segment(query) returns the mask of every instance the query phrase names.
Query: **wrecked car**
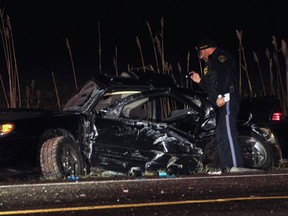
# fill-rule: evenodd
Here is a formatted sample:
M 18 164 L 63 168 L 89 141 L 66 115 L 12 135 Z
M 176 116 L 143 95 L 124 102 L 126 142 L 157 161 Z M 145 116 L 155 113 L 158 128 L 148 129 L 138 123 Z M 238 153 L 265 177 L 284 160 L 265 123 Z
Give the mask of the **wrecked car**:
M 161 170 L 171 174 L 183 175 L 201 172 L 207 167 L 217 167 L 219 159 L 215 137 L 215 112 L 213 107 L 207 99 L 207 95 L 177 86 L 167 75 L 143 73 L 140 77 L 118 77 L 102 74 L 84 84 L 60 111 L 33 109 L 2 109 L 0 113 L 0 168 L 1 174 L 8 172 L 20 173 L 25 172 L 37 173 L 44 178 L 66 178 L 70 176 L 82 176 L 97 175 L 103 171 L 111 171 L 125 175 L 144 175 L 148 173 L 156 176 Z M 262 169 L 270 169 L 286 162 L 288 157 L 287 143 L 287 122 L 283 120 L 277 121 L 270 119 L 274 106 L 272 106 L 265 119 L 255 120 L 252 113 L 243 106 L 239 121 L 239 136 L 243 157 L 247 167 Z

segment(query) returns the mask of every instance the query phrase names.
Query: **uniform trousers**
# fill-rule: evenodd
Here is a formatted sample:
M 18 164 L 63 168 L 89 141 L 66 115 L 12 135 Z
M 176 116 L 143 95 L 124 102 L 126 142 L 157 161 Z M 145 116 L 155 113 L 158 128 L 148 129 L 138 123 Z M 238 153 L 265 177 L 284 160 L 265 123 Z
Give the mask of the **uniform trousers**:
M 240 145 L 239 145 L 237 125 L 237 118 L 239 110 L 240 102 L 240 97 L 239 93 L 230 93 L 230 100 L 226 102 L 224 106 L 218 108 L 216 118 L 216 139 L 219 146 L 220 160 L 220 169 L 228 169 L 234 167 L 244 167 L 244 163 L 242 158 Z

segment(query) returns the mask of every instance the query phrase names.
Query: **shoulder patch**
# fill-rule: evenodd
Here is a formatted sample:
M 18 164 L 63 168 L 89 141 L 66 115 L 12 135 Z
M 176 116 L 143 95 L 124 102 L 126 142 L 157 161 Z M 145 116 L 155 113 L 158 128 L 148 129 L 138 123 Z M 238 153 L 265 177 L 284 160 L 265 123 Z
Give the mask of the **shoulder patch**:
M 222 63 L 226 61 L 227 59 L 227 57 L 223 55 L 220 55 L 218 58 L 218 60 Z

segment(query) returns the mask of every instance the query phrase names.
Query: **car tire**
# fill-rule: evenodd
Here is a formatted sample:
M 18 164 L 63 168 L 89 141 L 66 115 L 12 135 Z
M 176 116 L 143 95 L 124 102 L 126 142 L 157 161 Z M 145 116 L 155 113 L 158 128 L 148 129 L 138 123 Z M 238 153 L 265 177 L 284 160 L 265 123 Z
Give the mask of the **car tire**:
M 239 143 L 241 147 L 242 154 L 244 161 L 245 166 L 250 168 L 263 169 L 265 170 L 272 169 L 273 165 L 273 157 L 272 152 L 265 140 L 255 133 L 254 132 L 246 131 L 241 131 L 243 132 L 239 132 Z
M 265 140 L 255 133 L 250 131 L 239 131 L 239 143 L 241 148 L 241 152 L 244 162 L 245 167 L 257 169 L 261 169 L 266 170 L 272 169 L 274 162 L 272 152 Z M 204 165 L 211 168 L 218 168 L 220 165 L 220 160 L 218 147 L 216 139 L 212 139 L 203 149 L 204 156 L 203 161 Z
M 40 153 L 40 161 L 41 171 L 44 179 L 50 178 L 48 179 L 60 179 L 69 177 L 81 176 L 83 173 L 83 164 L 81 154 L 74 140 L 68 137 L 60 136 L 49 139 L 43 143 Z

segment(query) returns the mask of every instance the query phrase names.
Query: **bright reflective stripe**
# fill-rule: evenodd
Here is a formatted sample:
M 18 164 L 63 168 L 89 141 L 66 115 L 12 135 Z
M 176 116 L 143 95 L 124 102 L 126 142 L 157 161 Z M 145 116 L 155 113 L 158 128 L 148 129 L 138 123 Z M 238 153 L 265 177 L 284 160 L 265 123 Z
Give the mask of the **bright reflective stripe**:
M 231 133 L 230 120 L 230 101 L 228 101 L 224 104 L 226 104 L 226 117 L 225 115 L 226 123 L 226 128 L 230 147 L 231 151 L 232 159 L 234 168 L 235 167 L 237 167 L 237 164 L 235 152 L 234 145 Z

